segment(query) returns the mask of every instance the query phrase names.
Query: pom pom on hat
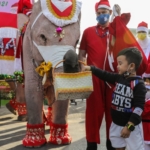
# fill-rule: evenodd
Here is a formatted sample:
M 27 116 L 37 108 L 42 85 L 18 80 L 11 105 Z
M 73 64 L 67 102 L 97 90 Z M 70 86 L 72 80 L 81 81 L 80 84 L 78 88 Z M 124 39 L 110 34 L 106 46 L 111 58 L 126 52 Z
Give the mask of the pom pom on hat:
M 148 24 L 146 22 L 142 21 L 142 22 L 138 24 L 137 31 L 135 32 L 144 31 L 147 33 L 148 33 Z
M 111 10 L 111 8 L 108 0 L 101 0 L 95 4 L 95 11 L 97 11 L 97 9 L 101 8 L 105 8 L 109 10 Z

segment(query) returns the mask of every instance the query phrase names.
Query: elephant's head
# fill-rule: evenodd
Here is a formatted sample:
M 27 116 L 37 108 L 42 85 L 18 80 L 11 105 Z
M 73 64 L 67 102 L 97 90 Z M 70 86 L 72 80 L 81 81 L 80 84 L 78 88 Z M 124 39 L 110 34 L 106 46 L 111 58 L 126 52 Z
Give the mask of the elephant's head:
M 25 78 L 30 81 L 31 76 L 31 70 L 35 70 L 35 68 L 32 68 L 31 61 L 31 59 L 34 60 L 34 66 L 38 67 L 42 62 L 46 62 L 50 61 L 54 67 L 59 61 L 63 60 L 63 57 L 68 50 L 75 50 L 75 48 L 79 39 L 80 35 L 80 20 L 81 6 L 81 2 L 80 2 L 76 0 L 69 1 L 49 0 L 39 0 L 38 2 L 34 4 L 31 16 L 30 17 L 30 21 L 29 21 L 25 35 L 24 42 L 24 50 Z M 63 63 L 57 66 L 58 67 L 63 65 L 63 64 Z M 33 78 L 35 78 L 35 75 L 33 75 Z M 48 83 L 45 87 L 47 87 Z M 29 73 L 30 75 L 28 78 Z M 28 51 L 30 52 L 25 52 Z
M 30 38 L 32 46 L 33 46 L 32 51 L 33 57 L 37 63 L 38 65 L 42 62 L 44 61 L 48 62 L 48 61 L 52 62 L 53 66 L 57 64 L 59 61 L 63 59 L 63 55 L 70 49 L 75 50 L 75 48 L 79 39 L 80 35 L 80 18 L 81 2 L 75 1 L 77 0 L 72 0 L 72 5 L 68 2 L 56 0 L 40 0 L 34 5 L 29 25 L 30 27 L 30 31 L 29 33 L 31 38 Z M 66 7 L 71 10 L 68 11 L 64 10 L 65 13 L 63 15 L 62 8 L 66 9 L 64 8 Z M 69 11 L 70 15 L 66 15 Z M 64 5 L 62 6 L 60 8 L 60 5 Z M 68 17 L 63 17 L 63 16 L 67 16 Z M 69 7 L 65 6 L 68 5 Z

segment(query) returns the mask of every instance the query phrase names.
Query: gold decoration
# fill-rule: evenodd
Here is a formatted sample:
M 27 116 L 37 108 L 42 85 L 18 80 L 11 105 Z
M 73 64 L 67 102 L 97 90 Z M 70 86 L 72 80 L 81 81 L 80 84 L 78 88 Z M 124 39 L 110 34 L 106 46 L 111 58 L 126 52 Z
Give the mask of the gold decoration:
M 34 70 L 41 76 L 44 76 L 45 73 L 48 73 L 48 70 L 49 72 L 52 67 L 52 63 L 51 62 L 45 63 L 47 62 L 42 62 L 44 63 L 40 63 L 42 64 Z

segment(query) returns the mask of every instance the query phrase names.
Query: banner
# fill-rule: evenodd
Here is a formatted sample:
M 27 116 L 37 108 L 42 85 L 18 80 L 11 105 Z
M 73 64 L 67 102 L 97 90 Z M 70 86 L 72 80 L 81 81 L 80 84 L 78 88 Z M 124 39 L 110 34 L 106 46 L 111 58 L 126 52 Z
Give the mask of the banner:
M 0 0 L 0 14 L 1 12 L 10 13 L 17 14 L 18 6 L 18 1 L 20 0 Z
M 115 63 L 116 63 L 117 54 L 122 50 L 129 47 L 134 47 L 138 48 L 140 52 L 141 52 L 143 56 L 143 60 L 141 64 L 137 74 L 140 75 L 141 75 L 146 71 L 147 67 L 147 59 L 142 49 L 135 38 L 131 32 L 126 26 L 127 22 L 128 23 L 130 16 L 130 14 L 128 13 L 126 14 L 122 14 L 122 16 L 117 16 L 110 25 L 110 34 L 112 34 L 115 38 L 115 42 L 114 46 L 110 48 L 110 53 L 113 54 L 115 61 Z M 116 65 L 118 64 L 114 64 L 114 66 L 118 66 Z

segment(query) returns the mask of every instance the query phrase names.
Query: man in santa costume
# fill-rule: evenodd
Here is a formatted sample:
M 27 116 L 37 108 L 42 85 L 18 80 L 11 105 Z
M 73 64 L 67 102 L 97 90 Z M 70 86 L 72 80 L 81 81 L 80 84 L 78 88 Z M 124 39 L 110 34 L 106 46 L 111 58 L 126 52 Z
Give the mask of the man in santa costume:
M 112 12 L 110 5 L 108 0 L 101 0 L 95 5 L 96 19 L 98 23 L 96 26 L 90 27 L 86 29 L 85 30 L 80 44 L 79 57 L 80 60 L 84 61 L 87 54 L 87 65 L 93 65 L 97 66 L 97 67 L 108 71 L 112 71 L 108 60 L 108 54 L 109 44 L 111 40 L 112 37 L 109 33 L 109 19 Z M 94 90 L 86 102 L 86 132 L 87 146 L 87 150 L 97 150 L 97 146 L 100 142 L 99 130 L 103 119 L 104 114 L 105 116 L 106 124 L 107 138 L 106 142 L 107 150 L 114 150 L 109 139 L 109 130 L 111 122 L 110 109 L 112 96 L 113 86 L 103 81 L 98 79 L 97 77 L 93 76 L 93 82 Z M 120 7 L 117 5 L 115 5 L 116 11 L 117 14 L 120 15 Z
M 142 22 L 138 24 L 137 31 L 136 30 L 137 34 L 137 40 L 143 51 L 149 63 L 150 61 L 150 39 L 148 35 L 148 24 L 146 22 L 142 21 Z M 150 83 L 150 65 L 148 65 L 146 72 L 142 75 L 145 81 Z
M 144 80 L 145 81 L 147 90 L 148 90 L 146 94 L 146 101 L 143 113 L 142 114 L 142 120 L 144 136 L 145 148 L 145 150 L 149 150 L 150 148 L 150 133 L 149 135 L 150 131 L 150 39 L 148 35 L 148 24 L 145 22 L 143 21 L 139 23 L 137 29 L 137 40 L 142 49 L 145 54 L 146 57 L 148 61 L 148 66 L 146 72 L 142 75 Z

